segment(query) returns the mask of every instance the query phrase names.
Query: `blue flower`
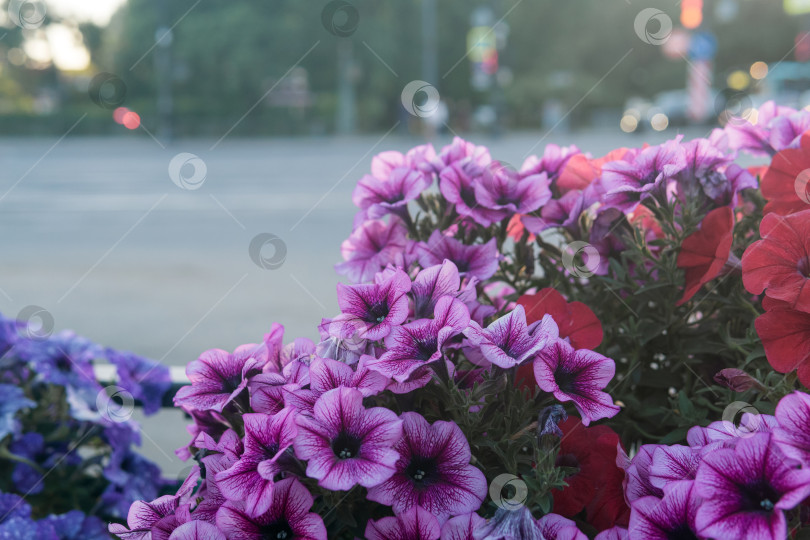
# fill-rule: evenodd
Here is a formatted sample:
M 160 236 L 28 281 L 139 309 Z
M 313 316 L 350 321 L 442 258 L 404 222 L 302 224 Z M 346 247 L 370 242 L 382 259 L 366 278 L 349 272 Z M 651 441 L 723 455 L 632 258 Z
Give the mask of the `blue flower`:
M 101 357 L 102 353 L 101 347 L 70 331 L 63 331 L 46 339 L 36 339 L 24 340 L 18 343 L 16 349 L 21 357 L 29 362 L 41 381 L 62 386 L 83 387 L 98 387 L 92 367 L 93 359 Z
M 106 356 L 109 361 L 116 366 L 119 379 L 119 385 L 132 394 L 134 398 L 142 401 L 144 413 L 148 415 L 156 412 L 160 409 L 164 395 L 171 386 L 170 372 L 168 368 L 156 362 L 139 356 L 129 352 L 123 352 L 107 349 Z
M 0 492 L 0 540 L 39 540 L 43 537 L 39 534 L 39 529 L 37 525 L 30 517 L 31 512 L 31 508 L 20 496 Z M 43 536 L 47 539 L 47 535 Z
M 2 400 L 0 400 L 0 441 L 9 434 L 15 434 L 19 432 L 19 422 L 15 417 L 18 411 L 25 408 L 31 408 L 37 406 L 34 402 L 26 398 L 22 389 L 12 385 L 4 384 L 0 384 L 0 396 L 2 396 Z
M 43 539 L 52 540 L 109 540 L 109 535 L 106 531 L 106 526 L 101 520 L 94 516 L 87 516 L 80 511 L 74 510 L 60 515 L 50 515 L 38 522 Z

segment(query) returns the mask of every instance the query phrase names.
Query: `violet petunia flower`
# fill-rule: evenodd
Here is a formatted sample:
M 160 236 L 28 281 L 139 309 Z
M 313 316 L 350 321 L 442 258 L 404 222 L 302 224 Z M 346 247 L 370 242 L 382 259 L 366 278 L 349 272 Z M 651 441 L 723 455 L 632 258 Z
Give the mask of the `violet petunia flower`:
M 450 260 L 455 264 L 461 276 L 473 276 L 483 281 L 488 279 L 494 275 L 498 268 L 498 252 L 495 238 L 490 239 L 486 244 L 467 245 L 452 237 L 445 235 L 438 231 L 434 231 L 426 242 L 420 242 L 417 247 L 417 251 L 420 265 L 424 268 L 440 264 L 445 260 Z
M 757 179 L 746 170 L 733 163 L 734 156 L 724 153 L 707 139 L 694 139 L 682 145 L 685 153 L 686 167 L 677 174 L 678 188 L 679 194 L 682 198 L 698 196 L 702 194 L 718 206 L 730 206 L 735 207 L 737 203 L 737 193 L 744 189 L 754 189 L 758 187 Z
M 631 538 L 642 538 L 652 540 L 667 540 L 675 538 L 690 539 L 698 539 L 695 520 L 701 501 L 697 496 L 692 482 L 684 482 L 672 487 L 661 499 L 653 496 L 648 496 L 635 500 L 632 504 L 628 531 Z
M 387 351 L 378 358 L 368 360 L 367 367 L 399 382 L 405 382 L 416 369 L 441 359 L 443 355 L 443 347 L 446 341 L 462 333 L 470 325 L 470 316 L 467 308 L 460 300 L 445 295 L 436 303 L 434 319 L 421 319 L 395 328 L 385 339 Z
M 173 531 L 168 540 L 227 540 L 225 536 L 215 525 L 199 520 L 194 520 L 183 524 Z
M 574 521 L 556 514 L 551 513 L 545 515 L 538 520 L 537 524 L 545 540 L 588 540 L 588 537 L 578 529 Z
M 430 143 L 411 148 L 406 154 L 395 151 L 387 151 L 381 152 L 372 158 L 371 167 L 371 174 L 376 178 L 383 179 L 387 179 L 394 169 L 402 167 L 419 170 L 426 173 L 430 174 L 434 173 L 437 156 L 435 149 Z
M 455 163 L 442 169 L 440 173 L 439 188 L 442 195 L 460 216 L 467 218 L 482 226 L 487 227 L 503 218 L 502 213 L 484 206 L 477 197 L 478 187 L 488 166 L 482 167 L 467 159 Z
M 681 445 L 661 445 L 653 451 L 652 458 L 649 469 L 649 480 L 651 485 L 662 490 L 665 494 L 674 486 L 683 482 L 690 483 L 694 480 L 701 460 L 700 450 Z
M 475 185 L 474 190 L 476 201 L 482 207 L 493 211 L 492 217 L 494 221 L 500 221 L 516 213 L 525 214 L 532 212 L 538 209 L 551 199 L 550 181 L 547 175 L 543 173 L 522 177 L 506 168 L 496 166 L 485 169 Z
M 92 365 L 94 359 L 101 358 L 103 354 L 103 349 L 97 345 L 71 331 L 66 330 L 45 339 L 31 339 L 19 341 L 15 348 L 20 357 L 25 359 L 31 364 L 39 379 L 47 383 L 82 389 L 101 390 L 96 381 Z
M 486 520 L 474 512 L 464 514 L 451 518 L 444 523 L 441 530 L 441 540 L 474 540 L 474 532 L 485 526 Z
M 619 526 L 615 526 L 613 527 L 602 531 L 595 536 L 594 540 L 629 540 L 628 530 L 626 528 Z
M 476 323 L 472 321 L 464 333 L 472 344 L 479 348 L 482 356 L 489 362 L 504 369 L 508 369 L 520 364 L 530 358 L 558 338 L 559 330 L 550 315 L 545 315 L 542 320 L 534 324 L 532 330 L 528 327 L 523 306 L 518 305 L 514 310 L 490 324 L 487 328 L 483 328 Z
M 14 494 L 0 492 L 0 538 L 6 539 L 25 540 L 40 540 L 38 525 L 31 518 L 31 507 L 24 499 Z
M 804 462 L 805 467 L 810 467 L 810 433 L 807 428 L 810 424 L 810 395 L 797 391 L 782 398 L 777 406 L 775 416 L 779 426 L 774 429 L 774 440 L 788 457 Z
M 534 374 L 539 387 L 544 391 L 552 393 L 556 399 L 562 402 L 572 401 L 582 417 L 583 424 L 587 426 L 591 422 L 599 419 L 613 417 L 620 411 L 619 407 L 615 406 L 610 395 L 602 391 L 615 375 L 615 365 L 614 361 L 598 353 L 586 349 L 576 350 L 566 341 L 558 339 L 540 352 L 534 362 Z
M 526 158 L 520 169 L 520 176 L 523 177 L 544 173 L 553 181 L 558 177 L 569 160 L 573 155 L 581 153 L 579 149 L 573 145 L 565 147 L 561 147 L 555 144 L 548 144 L 544 149 L 543 155 L 539 158 L 533 155 Z
M 375 341 L 383 338 L 389 334 L 393 328 L 403 323 L 407 318 L 409 309 L 407 293 L 411 290 L 411 280 L 402 270 L 398 270 L 381 283 L 362 284 L 349 286 L 338 283 L 338 304 L 342 312 L 331 323 L 341 325 L 341 338 L 350 338 L 356 334 L 365 339 Z
M 152 536 L 152 528 L 161 520 L 174 514 L 179 504 L 179 498 L 171 495 L 164 495 L 150 502 L 136 501 L 130 506 L 127 518 L 127 526 L 115 523 L 109 525 L 108 530 L 123 540 L 150 540 Z
M 709 453 L 718 448 L 734 448 L 739 441 L 755 433 L 769 433 L 779 426 L 775 416 L 764 414 L 745 412 L 740 417 L 739 425 L 729 420 L 714 421 L 706 427 L 694 426 L 687 431 L 687 441 L 690 447 L 698 449 L 702 455 Z
M 418 507 L 413 507 L 407 511 L 394 517 L 385 517 L 375 521 L 369 520 L 364 533 L 366 540 L 439 540 L 441 533 L 441 527 L 437 518 L 427 511 Z
M 389 213 L 399 214 L 406 210 L 408 202 L 415 199 L 426 189 L 430 186 L 432 179 L 421 171 L 405 167 L 398 167 L 391 170 L 387 178 L 381 179 L 371 175 L 365 175 L 358 183 L 353 193 L 352 199 L 355 205 L 366 213 L 367 217 L 371 219 L 377 219 Z
M 115 366 L 119 379 L 119 385 L 132 394 L 132 396 L 143 404 L 144 413 L 148 415 L 156 412 L 161 408 L 164 395 L 172 385 L 169 369 L 155 361 L 144 358 L 129 352 L 123 352 L 107 349 L 106 354 L 107 359 Z
M 648 147 L 637 154 L 632 161 L 619 160 L 606 163 L 602 168 L 601 184 L 605 192 L 604 202 L 607 207 L 614 207 L 628 213 L 634 210 L 642 200 L 650 196 L 662 197 L 670 180 L 686 167 L 685 150 L 677 138 L 657 146 Z
M 436 169 L 440 170 L 461 161 L 467 160 L 480 167 L 487 166 L 492 160 L 488 149 L 484 146 L 479 146 L 464 140 L 459 137 L 454 137 L 452 143 L 442 148 L 437 158 L 437 164 Z
M 393 507 L 395 513 L 399 514 L 415 507 L 422 507 L 442 521 L 451 516 L 475 511 L 479 508 L 487 492 L 487 483 L 483 473 L 470 463 L 471 455 L 469 444 L 460 428 L 454 422 L 436 421 L 431 425 L 419 413 L 407 412 L 401 415 L 403 426 L 402 438 L 393 446 L 399 455 L 395 474 L 368 492 L 368 499 Z
M 42 519 L 38 522 L 41 532 L 47 529 L 47 533 L 41 536 L 40 539 L 55 540 L 108 540 L 109 536 L 106 525 L 97 517 L 85 515 L 81 510 L 72 510 L 58 516 L 52 514 Z
M 474 532 L 473 536 L 474 540 L 546 540 L 537 522 L 528 508 L 522 505 L 516 508 L 509 508 L 499 507 L 492 518 L 485 524 Z
M 798 506 L 810 493 L 810 469 L 800 469 L 797 462 L 787 458 L 773 442 L 773 435 L 769 433 L 757 433 L 740 441 L 734 449 L 718 449 L 705 455 L 699 468 L 695 482 L 697 493 L 703 500 L 697 511 L 696 526 L 700 535 L 718 538 L 740 538 L 783 539 L 788 535 L 784 511 Z
M 317 513 L 308 512 L 313 503 L 313 497 L 296 478 L 288 478 L 278 482 L 274 487 L 270 509 L 259 517 L 253 517 L 246 513 L 242 503 L 235 501 L 228 501 L 218 511 L 216 517 L 217 526 L 229 540 L 261 540 L 266 539 L 327 540 L 327 533 L 322 519 Z
M 273 498 L 274 481 L 277 475 L 285 470 L 284 457 L 294 441 L 297 431 L 292 410 L 284 410 L 272 416 L 259 413 L 243 414 L 245 435 L 244 440 L 244 452 L 237 462 L 226 470 L 216 474 L 216 481 L 221 492 L 229 500 L 244 501 L 244 508 L 248 515 L 255 517 L 264 514 L 269 508 Z
M 414 279 L 410 293 L 414 301 L 414 315 L 415 319 L 429 318 L 433 316 L 435 306 L 437 301 L 444 296 L 457 296 L 461 285 L 461 280 L 458 269 L 452 261 L 444 260 L 442 263 L 422 269 Z
M 295 418 L 299 428 L 295 443 L 295 453 L 298 458 L 308 461 L 306 472 L 307 476 L 318 480 L 320 486 L 330 490 L 347 490 L 358 484 L 368 488 L 375 486 L 388 479 L 395 471 L 394 467 L 400 455 L 392 447 L 402 434 L 402 423 L 391 410 L 381 407 L 365 409 L 362 402 L 363 397 L 359 390 L 341 387 L 328 391 L 317 399 L 312 417 L 302 415 Z
M 379 220 L 368 220 L 351 233 L 350 237 L 341 244 L 341 251 L 344 262 L 335 265 L 335 269 L 339 274 L 347 276 L 353 283 L 359 283 L 371 280 L 377 272 L 389 264 L 397 266 L 404 266 L 404 254 L 407 244 L 407 229 L 399 218 L 392 217 L 389 223 Z
M 355 369 L 341 362 L 332 359 L 318 358 L 311 364 L 310 373 L 311 379 L 310 388 L 319 395 L 336 388 L 342 387 L 355 388 L 365 397 L 379 394 L 384 390 L 389 382 L 388 378 L 375 371 L 367 368 L 365 361 Z
M 777 106 L 774 101 L 768 101 L 757 110 L 756 124 L 746 121 L 729 122 L 724 129 L 730 147 L 735 150 L 740 150 L 755 156 L 772 156 L 782 150 L 789 148 L 798 148 L 801 135 L 810 128 L 810 113 L 804 109 L 797 110 L 784 106 Z
M 212 410 L 220 412 L 246 389 L 249 378 L 259 374 L 267 360 L 267 349 L 263 346 L 249 344 L 240 346 L 232 354 L 220 349 L 213 349 L 205 352 L 196 360 L 187 365 L 186 372 L 192 384 L 179 389 L 174 399 L 175 405 L 201 410 Z

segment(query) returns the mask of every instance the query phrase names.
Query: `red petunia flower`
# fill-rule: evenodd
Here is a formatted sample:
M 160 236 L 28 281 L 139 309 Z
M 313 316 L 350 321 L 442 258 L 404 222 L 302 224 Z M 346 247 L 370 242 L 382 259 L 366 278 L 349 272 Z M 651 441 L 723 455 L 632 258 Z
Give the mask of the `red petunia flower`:
M 756 319 L 755 327 L 765 349 L 767 360 L 776 371 L 782 373 L 788 373 L 798 369 L 798 379 L 806 387 L 810 388 L 810 313 L 790 309 L 789 304 L 771 299 L 766 297 L 763 301 L 763 306 L 768 311 Z
M 767 297 L 787 303 L 788 307 L 799 311 L 810 312 L 810 209 L 786 216 L 782 216 L 772 213 L 765 216 L 760 225 L 760 234 L 762 239 L 747 247 L 742 259 L 743 283 L 747 291 L 759 295 L 764 290 Z
M 810 208 L 810 163 L 810 131 L 803 134 L 800 140 L 800 148 L 785 149 L 775 155 L 770 166 L 762 177 L 760 185 L 762 195 L 769 201 L 765 207 L 765 213 L 776 213 L 782 215 L 786 215 Z
M 541 320 L 545 314 L 550 314 L 558 327 L 560 339 L 568 338 L 574 349 L 594 349 L 601 344 L 603 337 L 603 330 L 599 320 L 591 309 L 583 303 L 577 301 L 568 303 L 563 295 L 552 288 L 544 288 L 534 294 L 526 294 L 520 297 L 517 303 L 524 306 L 528 325 Z M 532 363 L 528 363 L 519 367 L 516 377 L 518 384 L 522 379 L 524 387 L 535 387 Z
M 559 425 L 563 432 L 556 465 L 577 468 L 577 472 L 565 478 L 568 487 L 553 492 L 554 503 L 553 512 L 566 517 L 573 517 L 584 510 L 586 520 L 597 529 L 601 531 L 617 525 L 628 526 L 630 510 L 625 501 L 622 484 L 624 477 L 624 471 L 616 465 L 617 452 L 620 442 L 618 435 L 610 428 L 606 426 L 584 427 L 578 418 L 570 417 Z
M 685 269 L 685 285 L 683 295 L 676 305 L 681 305 L 693 297 L 700 288 L 718 275 L 729 258 L 733 237 L 734 218 L 732 209 L 728 207 L 720 207 L 708 213 L 701 223 L 701 229 L 684 239 L 678 256 L 677 263 L 678 268 Z

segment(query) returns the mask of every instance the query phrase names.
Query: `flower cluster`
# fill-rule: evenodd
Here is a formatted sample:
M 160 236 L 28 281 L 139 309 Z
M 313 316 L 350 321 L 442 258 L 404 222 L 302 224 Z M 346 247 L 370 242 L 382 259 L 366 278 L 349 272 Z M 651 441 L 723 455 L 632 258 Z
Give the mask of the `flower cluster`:
M 133 446 L 140 443 L 140 428 L 130 418 L 129 401 L 140 400 L 148 413 L 157 410 L 170 385 L 168 369 L 136 355 L 103 348 L 71 332 L 65 331 L 49 336 L 25 323 L 0 317 L 0 497 L 0 537 L 44 540 L 95 539 L 108 538 L 105 521 L 124 518 L 134 500 L 157 497 L 165 485 L 158 467 L 134 452 Z M 105 389 L 96 379 L 92 363 L 103 359 L 117 366 L 119 385 Z
M 730 124 L 706 138 L 615 150 L 598 159 L 572 147 L 550 145 L 517 168 L 493 158 L 487 148 L 459 139 L 438 150 L 429 145 L 377 155 L 352 195 L 358 211 L 336 269 L 351 281 L 337 286 L 339 314 L 320 320 L 318 342 L 301 337 L 285 343 L 282 325 L 274 324 L 261 343 L 205 352 L 186 369 L 192 384 L 178 391 L 174 402 L 193 418 L 190 443 L 177 454 L 196 463 L 177 493 L 132 505 L 127 524 L 109 527 L 120 538 L 320 538 L 471 539 L 778 538 L 809 524 L 808 394 L 799 389 L 810 378 L 810 243 L 810 200 L 806 189 L 810 173 L 810 113 L 765 104 L 755 125 Z M 769 167 L 745 169 L 736 163 L 738 151 L 774 157 Z

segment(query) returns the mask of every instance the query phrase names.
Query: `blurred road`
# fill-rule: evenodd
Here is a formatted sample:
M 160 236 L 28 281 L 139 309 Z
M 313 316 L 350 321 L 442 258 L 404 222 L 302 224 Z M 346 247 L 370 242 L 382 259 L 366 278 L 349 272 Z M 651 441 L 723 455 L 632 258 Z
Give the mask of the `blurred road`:
M 221 144 L 205 140 L 178 141 L 166 147 L 149 137 L 37 139 L 0 139 L 0 257 L 0 313 L 15 317 L 26 305 L 41 305 L 53 315 L 56 329 L 70 328 L 101 344 L 131 351 L 174 365 L 184 365 L 209 348 L 232 349 L 240 344 L 259 341 L 275 320 L 286 325 L 288 340 L 298 336 L 317 337 L 316 323 L 337 311 L 335 287 L 339 279 L 331 267 L 340 260 L 339 245 L 350 233 L 354 210 L 350 195 L 357 180 L 368 171 L 372 155 L 383 150 L 406 150 L 420 141 L 395 135 L 348 138 L 224 140 Z M 490 146 L 494 156 L 519 167 L 527 153 L 541 154 L 546 143 L 574 144 L 597 157 L 616 147 L 659 142 L 674 136 L 674 131 L 628 135 L 615 131 L 566 134 L 518 133 L 499 138 L 470 137 L 478 143 Z M 188 439 L 176 412 L 145 421 L 144 451 L 170 472 L 182 469 L 171 453 Z M 184 151 L 201 157 L 208 172 L 200 189 L 183 191 L 170 180 L 168 166 L 173 157 Z M 287 243 L 285 264 L 274 270 L 262 269 L 252 262 L 247 249 L 253 236 L 268 231 Z M 706 135 L 705 129 L 686 132 L 687 138 Z M 449 137 L 433 142 L 438 147 L 450 141 Z

